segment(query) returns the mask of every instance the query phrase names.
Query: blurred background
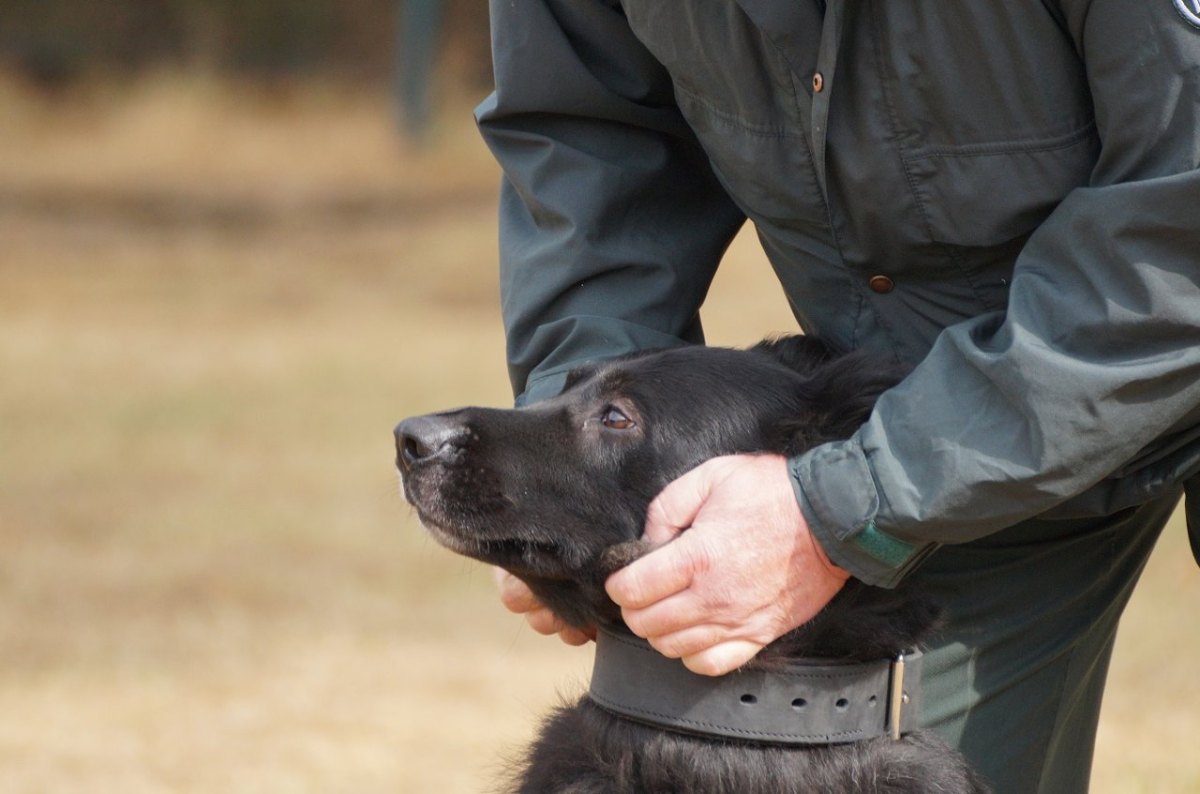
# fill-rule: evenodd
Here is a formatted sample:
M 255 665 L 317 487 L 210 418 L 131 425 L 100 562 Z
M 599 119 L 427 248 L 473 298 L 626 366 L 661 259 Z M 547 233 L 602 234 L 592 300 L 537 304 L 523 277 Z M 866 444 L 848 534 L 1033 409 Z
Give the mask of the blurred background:
M 419 0 L 6 0 L 0 7 L 0 792 L 473 792 L 487 790 L 503 759 L 529 738 L 538 713 L 585 682 L 591 654 L 534 636 L 499 607 L 483 566 L 456 558 L 427 539 L 397 492 L 390 432 L 400 417 L 461 404 L 508 405 L 495 271 L 495 191 L 500 176 L 474 131 L 470 110 L 490 89 L 486 10 L 482 2 Z M 1199 715 L 1194 679 L 1200 582 L 1178 525 L 1165 538 L 1125 620 L 1101 731 L 1095 792 L 1200 792 Z M 754 241 L 743 233 L 731 250 L 704 316 L 711 342 L 742 345 L 794 326 Z

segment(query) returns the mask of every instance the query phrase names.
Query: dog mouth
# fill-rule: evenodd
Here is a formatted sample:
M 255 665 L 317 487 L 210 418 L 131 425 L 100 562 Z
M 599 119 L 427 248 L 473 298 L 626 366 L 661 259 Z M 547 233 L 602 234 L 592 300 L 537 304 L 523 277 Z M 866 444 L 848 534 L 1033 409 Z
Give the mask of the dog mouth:
M 437 522 L 418 509 L 418 515 L 423 526 L 439 544 L 451 551 L 483 562 L 503 567 L 512 571 L 544 572 L 553 566 L 561 554 L 557 544 L 548 541 L 517 538 L 488 538 Z
M 415 510 L 422 525 L 439 545 L 457 554 L 504 568 L 512 572 L 559 579 L 569 575 L 566 547 L 551 537 L 553 533 L 536 531 L 537 521 L 514 522 L 519 512 L 486 468 L 468 466 L 461 458 L 448 464 L 444 462 L 397 466 L 401 494 Z
M 545 571 L 554 567 L 561 553 L 559 545 L 548 540 L 516 537 L 489 537 L 487 533 L 496 531 L 503 520 L 498 514 L 474 515 L 457 515 L 452 503 L 447 505 L 439 489 L 432 489 L 434 498 L 430 499 L 428 490 L 418 486 L 414 479 L 401 476 L 401 492 L 415 510 L 422 526 L 442 546 L 455 553 L 512 570 Z

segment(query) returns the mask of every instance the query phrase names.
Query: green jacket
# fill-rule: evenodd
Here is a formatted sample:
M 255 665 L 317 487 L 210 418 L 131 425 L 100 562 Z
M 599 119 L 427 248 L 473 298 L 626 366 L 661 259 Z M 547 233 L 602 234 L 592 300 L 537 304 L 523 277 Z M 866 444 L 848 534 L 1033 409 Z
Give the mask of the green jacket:
M 496 91 L 476 112 L 483 134 L 505 171 L 501 209 L 502 300 L 512 381 L 521 403 L 557 392 L 567 369 L 585 359 L 702 340 L 699 310 L 719 258 L 746 217 L 753 222 L 802 328 L 840 350 L 873 349 L 918 366 L 905 382 L 884 396 L 868 424 L 849 440 L 820 447 L 790 462 L 801 506 L 830 558 L 867 582 L 893 585 L 937 544 L 966 542 L 1036 515 L 1101 515 L 1144 501 L 1200 468 L 1200 0 L 887 0 L 493 0 Z

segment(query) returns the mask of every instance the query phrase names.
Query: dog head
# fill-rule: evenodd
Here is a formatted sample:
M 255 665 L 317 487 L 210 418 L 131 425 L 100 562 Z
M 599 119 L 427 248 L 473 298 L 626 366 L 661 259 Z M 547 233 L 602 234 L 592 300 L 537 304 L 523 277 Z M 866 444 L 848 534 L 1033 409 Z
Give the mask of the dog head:
M 692 346 L 638 354 L 573 370 L 559 396 L 516 410 L 468 408 L 406 419 L 396 429 L 397 463 L 406 497 L 433 536 L 451 550 L 507 569 L 528 582 L 540 599 L 570 624 L 617 620 L 620 615 L 602 590 L 605 577 L 643 552 L 640 540 L 648 504 L 669 482 L 707 459 L 726 454 L 763 451 L 793 455 L 822 442 L 847 436 L 866 419 L 878 395 L 902 376 L 897 368 L 862 355 L 831 358 L 820 343 L 803 337 L 789 337 L 742 350 Z

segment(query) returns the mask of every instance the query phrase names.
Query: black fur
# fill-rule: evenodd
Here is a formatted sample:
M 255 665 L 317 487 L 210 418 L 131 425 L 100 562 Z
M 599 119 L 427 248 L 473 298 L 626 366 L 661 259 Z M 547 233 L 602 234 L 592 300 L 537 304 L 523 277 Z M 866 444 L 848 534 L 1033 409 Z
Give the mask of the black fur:
M 830 357 L 819 341 L 789 336 L 745 350 L 693 347 L 640 354 L 575 370 L 560 396 L 519 410 L 465 409 L 406 420 L 397 429 L 397 457 L 406 495 L 431 533 L 452 550 L 508 569 L 528 583 L 540 600 L 573 626 L 620 622 L 620 613 L 602 589 L 607 576 L 645 551 L 640 539 L 648 503 L 669 482 L 710 457 L 741 452 L 797 453 L 828 440 L 847 437 L 867 418 L 878 395 L 903 374 L 866 356 Z M 987 791 L 959 755 L 927 732 L 915 732 L 898 741 L 886 739 L 816 748 L 787 748 L 704 739 L 644 726 L 604 712 L 585 697 L 562 707 L 547 720 L 511 787 L 518 792 L 638 793 L 697 792 L 756 794 L 760 792 L 958 793 Z M 852 580 L 820 615 L 766 647 L 751 664 L 766 667 L 798 656 L 870 661 L 919 644 L 936 622 L 937 608 L 907 586 L 885 591 Z

